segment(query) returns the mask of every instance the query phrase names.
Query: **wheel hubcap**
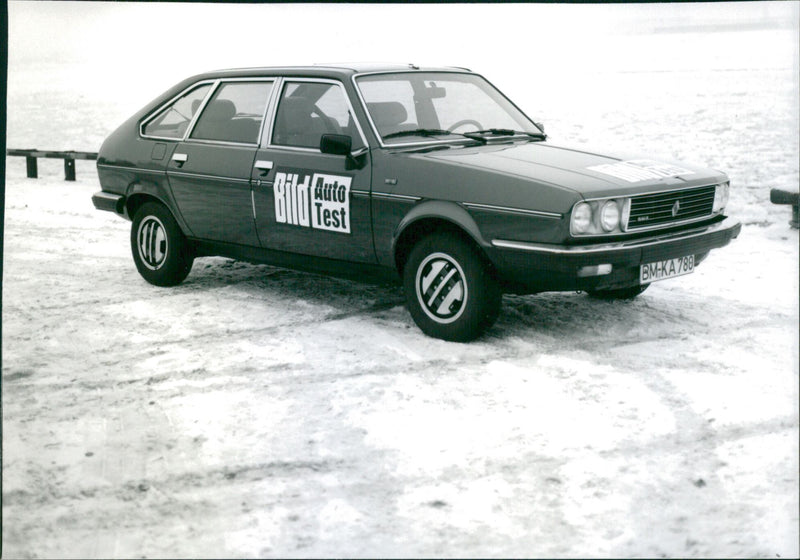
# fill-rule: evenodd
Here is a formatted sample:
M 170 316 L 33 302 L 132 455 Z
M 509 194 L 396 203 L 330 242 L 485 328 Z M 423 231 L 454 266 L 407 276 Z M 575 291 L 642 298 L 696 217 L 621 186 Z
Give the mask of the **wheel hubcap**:
M 428 256 L 420 265 L 417 270 L 416 285 L 417 298 L 426 314 L 435 321 L 444 324 L 450 323 L 458 319 L 464 311 L 468 295 L 467 285 L 464 279 L 464 274 L 459 264 L 451 257 L 443 253 L 435 253 Z
M 140 223 L 137 236 L 139 256 L 146 267 L 152 270 L 158 270 L 163 264 L 167 255 L 168 247 L 165 229 L 162 222 L 156 216 L 147 216 Z

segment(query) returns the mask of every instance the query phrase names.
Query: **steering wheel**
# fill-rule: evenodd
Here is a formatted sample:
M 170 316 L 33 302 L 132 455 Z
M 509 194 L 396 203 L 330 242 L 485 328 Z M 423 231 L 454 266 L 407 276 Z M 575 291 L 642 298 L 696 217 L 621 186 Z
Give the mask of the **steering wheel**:
M 476 127 L 476 130 L 482 130 L 483 126 L 477 121 L 473 119 L 465 119 L 458 121 L 446 129 L 450 132 L 454 132 L 458 128 L 462 126 L 468 125 L 470 124 Z

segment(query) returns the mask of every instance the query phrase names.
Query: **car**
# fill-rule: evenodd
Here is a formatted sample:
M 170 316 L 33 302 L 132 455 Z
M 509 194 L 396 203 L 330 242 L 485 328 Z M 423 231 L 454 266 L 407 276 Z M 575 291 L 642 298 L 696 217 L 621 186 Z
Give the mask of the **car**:
M 196 257 L 219 256 L 368 281 L 401 282 L 412 319 L 426 335 L 451 341 L 470 341 L 482 335 L 498 318 L 503 293 L 527 294 L 550 291 L 580 291 L 599 298 L 632 299 L 652 283 L 691 273 L 712 249 L 724 246 L 740 234 L 741 224 L 725 214 L 731 183 L 724 172 L 645 156 L 608 156 L 551 142 L 543 129 L 485 78 L 465 68 L 406 65 L 335 64 L 310 66 L 237 69 L 209 72 L 185 79 L 142 108 L 103 141 L 96 165 L 101 189 L 92 197 L 95 208 L 113 212 L 131 221 L 130 243 L 134 262 L 143 279 L 157 286 L 176 286 L 186 278 Z

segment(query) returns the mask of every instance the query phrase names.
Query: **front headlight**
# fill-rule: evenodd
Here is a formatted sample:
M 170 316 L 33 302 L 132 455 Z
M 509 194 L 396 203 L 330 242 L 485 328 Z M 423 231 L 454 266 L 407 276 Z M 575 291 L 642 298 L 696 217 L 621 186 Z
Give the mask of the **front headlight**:
M 614 199 L 599 199 L 578 202 L 573 208 L 570 221 L 570 231 L 573 236 L 590 235 L 601 235 L 625 232 L 630 206 L 630 198 L 616 198 Z
M 590 228 L 592 221 L 592 211 L 591 206 L 587 203 L 581 202 L 574 207 L 571 220 L 571 232 L 574 234 L 579 234 L 586 233 Z
M 618 228 L 620 224 L 620 211 L 616 200 L 609 200 L 602 204 L 600 212 L 600 224 L 605 232 L 611 232 Z
M 729 201 L 730 189 L 729 181 L 715 186 L 715 194 L 712 212 L 715 213 L 720 213 L 724 211 Z

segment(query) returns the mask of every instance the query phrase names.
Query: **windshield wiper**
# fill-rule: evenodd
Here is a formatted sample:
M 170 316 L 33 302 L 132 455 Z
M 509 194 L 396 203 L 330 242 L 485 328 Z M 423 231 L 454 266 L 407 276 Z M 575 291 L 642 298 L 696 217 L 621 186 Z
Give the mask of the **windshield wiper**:
M 532 132 L 518 131 L 510 129 L 498 128 L 492 128 L 488 129 L 462 133 L 463 136 L 474 139 L 483 141 L 485 143 L 487 140 L 484 135 L 500 136 L 514 136 L 518 134 L 527 136 L 527 137 L 538 140 L 545 140 L 547 136 L 542 132 Z
M 423 136 L 427 137 L 432 136 L 457 134 L 447 130 L 430 128 L 418 128 L 418 129 L 399 131 L 382 136 L 383 140 L 405 136 Z

